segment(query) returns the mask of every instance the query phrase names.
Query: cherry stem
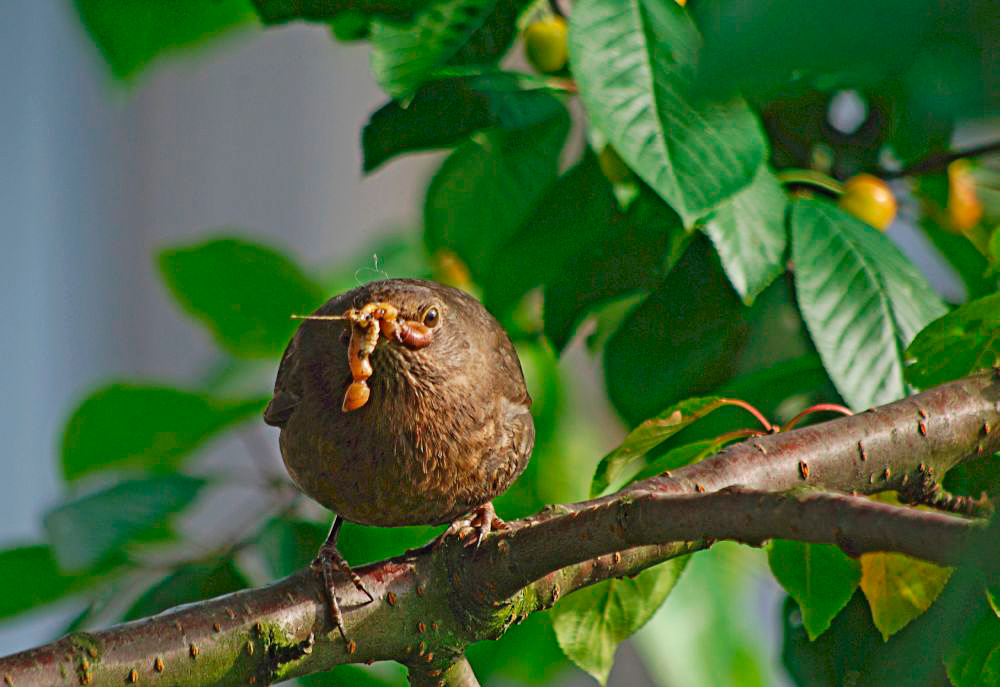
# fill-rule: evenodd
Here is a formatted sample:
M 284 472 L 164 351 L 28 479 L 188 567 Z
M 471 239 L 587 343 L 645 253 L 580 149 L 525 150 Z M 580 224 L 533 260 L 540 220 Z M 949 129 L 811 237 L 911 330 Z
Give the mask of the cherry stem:
M 748 429 L 735 430 L 720 435 L 715 438 L 719 441 L 726 443 L 739 439 L 748 438 L 766 435 L 769 432 L 756 429 Z
M 758 409 L 746 402 L 738 399 L 723 398 L 719 400 L 721 404 L 726 405 L 736 406 L 744 409 L 751 413 L 761 424 L 766 432 L 771 432 L 775 430 L 775 426 L 770 423 Z
M 818 412 L 833 412 L 848 416 L 853 415 L 852 411 L 844 406 L 837 404 L 824 403 L 811 406 L 803 410 L 795 416 L 787 423 L 784 425 L 783 430 L 786 431 L 793 429 L 800 421 L 808 415 Z
M 843 193 L 843 187 L 840 182 L 827 175 L 814 170 L 793 168 L 782 170 L 776 173 L 777 178 L 782 184 L 789 185 L 809 185 L 829 192 L 838 196 Z

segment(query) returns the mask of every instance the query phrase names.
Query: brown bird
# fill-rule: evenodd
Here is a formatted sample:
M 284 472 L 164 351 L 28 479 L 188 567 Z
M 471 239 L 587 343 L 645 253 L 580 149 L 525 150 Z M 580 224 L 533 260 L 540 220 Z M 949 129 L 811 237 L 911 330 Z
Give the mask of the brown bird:
M 361 591 L 372 598 L 335 547 L 342 521 L 381 526 L 452 523 L 445 533 L 476 534 L 469 542 L 478 545 L 491 529 L 504 526 L 493 511 L 492 500 L 505 491 L 524 469 L 532 451 L 535 433 L 521 365 L 508 335 L 478 301 L 462 291 L 426 280 L 391 279 L 366 284 L 329 300 L 302 323 L 289 344 L 280 363 L 273 396 L 264 413 L 265 422 L 281 428 L 279 446 L 289 475 L 302 491 L 336 514 L 331 531 L 314 564 L 322 573 L 334 621 L 343 635 L 343 621 L 332 583 L 333 570 L 345 571 Z

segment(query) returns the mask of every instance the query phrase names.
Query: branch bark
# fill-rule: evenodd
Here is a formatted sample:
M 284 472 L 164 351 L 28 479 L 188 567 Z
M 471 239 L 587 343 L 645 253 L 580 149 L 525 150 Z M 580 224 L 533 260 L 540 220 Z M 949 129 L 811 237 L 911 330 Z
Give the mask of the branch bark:
M 877 503 L 856 494 L 902 489 L 912 482 L 938 476 L 960 462 L 1000 451 L 1000 375 L 989 373 L 961 380 L 868 412 L 735 445 L 704 462 L 632 485 L 616 494 L 586 502 L 551 507 L 488 538 L 474 558 L 456 541 L 433 550 L 427 548 L 356 569 L 377 600 L 371 603 L 345 579 L 337 586 L 351 643 L 345 645 L 331 624 L 318 578 L 306 571 L 266 586 L 173 609 L 157 616 L 91 633 L 75 633 L 50 644 L 0 659 L 0 674 L 8 685 L 115 685 L 153 682 L 158 686 L 261 685 L 331 668 L 339 663 L 395 660 L 409 666 L 413 684 L 476 685 L 463 653 L 468 643 L 501 637 L 510 625 L 578 588 L 612 577 L 631 575 L 668 558 L 705 547 L 718 538 L 757 543 L 775 537 L 836 544 L 851 554 L 881 550 L 899 551 L 943 564 L 958 564 L 965 542 L 980 529 L 978 522 L 951 515 Z

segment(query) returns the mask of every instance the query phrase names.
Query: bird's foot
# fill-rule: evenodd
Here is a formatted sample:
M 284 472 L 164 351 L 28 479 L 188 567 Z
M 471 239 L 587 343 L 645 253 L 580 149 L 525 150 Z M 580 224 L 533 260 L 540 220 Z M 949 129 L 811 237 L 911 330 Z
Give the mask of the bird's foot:
M 335 573 L 339 572 L 347 575 L 356 588 L 368 597 L 369 603 L 374 601 L 374 597 L 365 587 L 361 579 L 351 568 L 345 559 L 336 548 L 328 543 L 322 546 L 310 567 L 321 574 L 324 591 L 330 612 L 331 620 L 337 628 L 346 644 L 351 645 L 346 636 L 342 610 L 336 596 Z
M 477 552 L 485 537 L 492 531 L 507 529 L 508 525 L 498 517 L 493 506 L 492 502 L 488 502 L 468 515 L 453 522 L 438 539 L 438 545 L 450 536 L 457 536 L 466 547 L 473 547 Z

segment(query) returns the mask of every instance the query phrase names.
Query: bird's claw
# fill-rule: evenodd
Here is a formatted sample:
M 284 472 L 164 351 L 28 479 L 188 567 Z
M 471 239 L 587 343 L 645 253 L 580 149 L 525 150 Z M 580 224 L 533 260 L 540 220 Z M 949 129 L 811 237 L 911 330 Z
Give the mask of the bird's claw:
M 368 604 L 374 601 L 374 597 L 365 587 L 361 579 L 353 570 L 341 554 L 334 546 L 324 545 L 317 554 L 310 567 L 321 575 L 326 599 L 329 607 L 331 620 L 339 631 L 345 644 L 349 645 L 345 629 L 342 610 L 336 596 L 336 587 L 334 575 L 337 571 L 347 575 L 355 587 L 369 598 Z
M 450 536 L 457 536 L 466 548 L 472 547 L 474 552 L 478 551 L 484 539 L 491 531 L 507 529 L 508 525 L 498 517 L 491 502 L 481 506 L 467 516 L 453 522 L 439 538 L 437 543 L 441 543 Z

